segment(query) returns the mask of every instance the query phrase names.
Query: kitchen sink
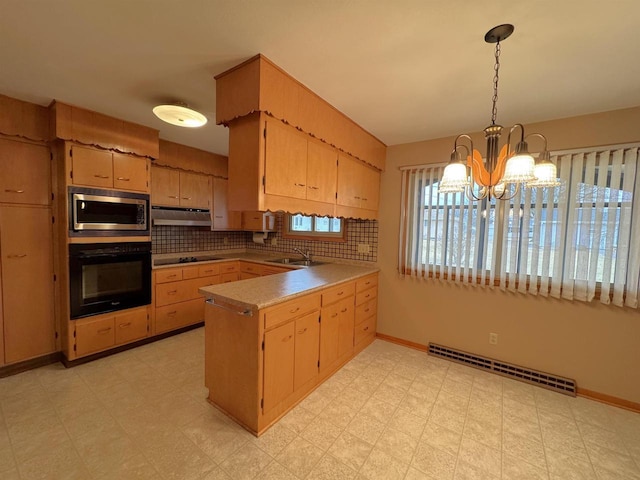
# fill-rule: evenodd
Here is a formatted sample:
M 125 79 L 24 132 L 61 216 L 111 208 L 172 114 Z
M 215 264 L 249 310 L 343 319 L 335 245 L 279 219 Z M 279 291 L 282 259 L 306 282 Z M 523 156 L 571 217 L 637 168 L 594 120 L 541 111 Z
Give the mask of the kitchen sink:
M 295 260 L 296 259 L 284 258 L 280 258 L 278 259 L 266 260 L 271 263 L 287 264 L 291 263 L 292 265 Z
M 311 261 L 303 260 L 299 260 L 297 261 L 290 261 L 289 264 L 299 266 L 306 266 L 308 267 L 322 265 L 326 262 Z

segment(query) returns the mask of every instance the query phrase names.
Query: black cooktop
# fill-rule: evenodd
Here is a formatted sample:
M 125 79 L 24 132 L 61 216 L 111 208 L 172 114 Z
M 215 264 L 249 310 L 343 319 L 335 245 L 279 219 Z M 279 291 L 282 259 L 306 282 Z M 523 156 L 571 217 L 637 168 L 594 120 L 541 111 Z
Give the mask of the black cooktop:
M 179 264 L 199 262 L 216 260 L 220 260 L 223 258 L 212 255 L 197 255 L 199 256 L 194 256 L 174 257 L 162 259 L 154 260 L 154 266 L 158 266 Z

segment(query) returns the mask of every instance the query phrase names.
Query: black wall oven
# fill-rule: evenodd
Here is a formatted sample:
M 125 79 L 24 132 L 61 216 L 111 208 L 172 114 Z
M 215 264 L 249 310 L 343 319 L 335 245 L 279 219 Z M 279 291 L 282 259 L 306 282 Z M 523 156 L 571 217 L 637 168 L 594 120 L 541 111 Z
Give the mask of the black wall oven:
M 121 242 L 117 243 L 87 244 L 69 244 L 70 317 L 73 319 L 150 304 L 151 300 L 151 242 Z
M 118 191 L 87 188 L 69 187 L 69 233 L 71 237 L 104 236 L 148 236 L 150 232 L 149 211 L 149 195 Z

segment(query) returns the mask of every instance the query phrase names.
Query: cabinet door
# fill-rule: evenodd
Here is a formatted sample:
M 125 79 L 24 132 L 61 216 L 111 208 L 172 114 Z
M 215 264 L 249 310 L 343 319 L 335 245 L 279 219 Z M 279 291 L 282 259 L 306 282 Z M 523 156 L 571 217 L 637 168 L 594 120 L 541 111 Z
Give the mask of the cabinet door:
M 294 389 L 295 327 L 295 322 L 293 321 L 265 333 L 264 344 L 264 386 L 263 391 L 264 405 L 263 410 L 265 414 L 292 393 Z
M 2 278 L 2 293 L 5 351 L 5 362 L 10 363 L 28 359 L 55 351 L 55 339 L 53 291 L 52 246 L 52 233 L 51 212 L 47 208 L 7 206 L 0 208 L 0 239 Z
M 92 149 L 73 145 L 72 150 L 72 161 L 73 183 L 76 185 L 83 185 L 109 188 L 113 188 L 113 168 L 112 153 L 108 151 Z
M 318 375 L 319 345 L 320 328 L 319 319 L 319 312 L 314 312 L 296 320 L 295 321 L 295 357 L 294 380 L 294 390 L 296 390 L 314 378 Z
M 151 167 L 151 202 L 153 205 L 172 206 L 179 206 L 180 182 L 180 175 L 178 171 L 159 167 Z
M 363 171 L 361 176 L 363 191 L 362 189 L 361 207 L 370 210 L 378 210 L 379 202 L 380 172 L 372 168 L 362 165 Z
M 209 176 L 195 173 L 180 172 L 180 206 L 184 207 L 208 209 L 210 206 L 210 201 L 211 189 L 209 180 Z
M 293 128 L 287 126 L 276 120 L 269 120 L 266 124 L 267 131 L 266 138 L 265 167 L 265 193 L 270 194 L 302 199 L 306 198 L 307 184 L 307 139 Z
M 115 344 L 114 317 L 111 316 L 85 321 L 84 320 L 76 322 L 76 353 L 78 357 L 110 348 Z
M 309 140 L 308 145 L 307 174 L 307 199 L 309 200 L 327 203 L 335 203 L 336 188 L 337 180 L 337 153 L 333 148 L 318 141 L 313 141 Z
M 34 145 L 22 142 L 4 139 L 0 139 L 0 168 L 3 173 L 0 177 L 0 202 L 48 205 L 51 199 L 50 190 L 51 173 L 50 164 L 50 153 L 49 148 L 39 145 Z
M 145 192 L 149 190 L 148 179 L 148 164 L 149 160 L 145 158 L 122 154 L 113 153 L 113 178 L 114 188 L 119 189 L 140 191 Z
M 148 332 L 148 317 L 146 308 L 130 312 L 122 313 L 115 315 L 115 344 L 123 344 L 146 337 Z
M 212 196 L 213 200 L 212 215 L 212 230 L 241 230 L 241 212 L 237 211 L 227 211 L 228 185 L 228 180 L 220 178 L 214 177 L 212 182 L 213 186 L 213 191 Z
M 338 357 L 341 357 L 353 351 L 354 341 L 355 313 L 354 305 L 353 304 L 354 298 L 352 297 L 340 302 L 339 307 L 338 350 Z
M 344 155 L 339 155 L 339 161 L 337 171 L 337 204 L 340 205 L 359 208 L 361 205 L 361 192 L 363 180 L 361 176 L 365 167 L 358 162 Z
M 320 372 L 330 369 L 335 363 L 338 358 L 339 319 L 339 303 L 322 309 L 322 314 L 320 326 Z

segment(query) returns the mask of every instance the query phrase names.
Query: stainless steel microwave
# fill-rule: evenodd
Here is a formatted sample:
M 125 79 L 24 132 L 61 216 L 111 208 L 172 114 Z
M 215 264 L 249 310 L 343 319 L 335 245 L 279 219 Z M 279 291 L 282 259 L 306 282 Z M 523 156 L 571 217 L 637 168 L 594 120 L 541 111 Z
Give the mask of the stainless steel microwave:
M 109 190 L 69 187 L 69 228 L 70 236 L 148 236 L 150 231 L 149 212 L 149 195 Z

